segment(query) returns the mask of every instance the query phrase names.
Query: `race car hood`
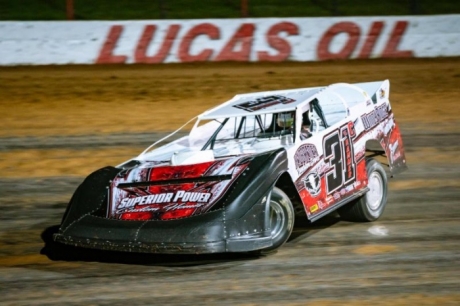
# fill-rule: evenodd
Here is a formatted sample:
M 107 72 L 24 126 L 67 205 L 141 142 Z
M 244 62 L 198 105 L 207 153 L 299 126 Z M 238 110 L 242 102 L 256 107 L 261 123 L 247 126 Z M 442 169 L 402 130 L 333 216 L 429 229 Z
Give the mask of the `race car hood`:
M 169 220 L 193 216 L 209 211 L 224 195 L 228 189 L 249 164 L 251 156 L 237 156 L 193 164 L 181 165 L 174 165 L 157 162 L 144 162 L 132 168 L 121 171 L 111 182 L 108 203 L 107 218 L 125 220 Z

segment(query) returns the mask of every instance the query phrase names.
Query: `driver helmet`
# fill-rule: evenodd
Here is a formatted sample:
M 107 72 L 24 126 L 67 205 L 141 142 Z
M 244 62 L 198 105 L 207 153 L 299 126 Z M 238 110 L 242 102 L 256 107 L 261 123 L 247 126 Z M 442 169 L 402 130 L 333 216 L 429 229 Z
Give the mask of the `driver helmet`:
M 279 113 L 277 119 L 277 123 L 279 127 L 284 128 L 291 128 L 292 124 L 293 126 L 294 116 L 294 112 L 286 112 L 284 113 Z

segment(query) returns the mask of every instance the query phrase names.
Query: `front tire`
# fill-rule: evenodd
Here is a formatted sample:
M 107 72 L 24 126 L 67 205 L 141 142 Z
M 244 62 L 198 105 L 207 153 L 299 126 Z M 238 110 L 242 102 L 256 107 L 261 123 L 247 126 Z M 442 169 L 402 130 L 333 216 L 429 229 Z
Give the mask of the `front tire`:
M 280 188 L 274 187 L 271 193 L 268 212 L 268 219 L 271 232 L 271 236 L 273 245 L 263 250 L 266 252 L 275 250 L 284 244 L 288 239 L 292 232 L 294 225 L 294 218 L 295 214 L 293 206 L 289 198 Z
M 377 220 L 382 215 L 387 202 L 387 194 L 388 188 L 386 172 L 382 165 L 374 159 L 366 159 L 366 165 L 369 191 L 364 195 L 358 199 L 338 209 L 338 211 L 342 219 L 350 221 L 368 222 Z

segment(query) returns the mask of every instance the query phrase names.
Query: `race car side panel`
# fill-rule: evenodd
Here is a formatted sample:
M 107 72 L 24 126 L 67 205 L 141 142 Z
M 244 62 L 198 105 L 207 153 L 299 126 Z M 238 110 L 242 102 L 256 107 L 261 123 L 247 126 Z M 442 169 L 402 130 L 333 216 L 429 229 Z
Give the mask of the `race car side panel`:
M 220 249 L 208 250 L 204 247 L 200 247 L 200 252 L 232 252 L 251 251 L 271 246 L 270 231 L 268 224 L 267 205 L 268 197 L 279 175 L 287 169 L 286 151 L 282 149 L 276 151 L 249 157 L 249 165 L 230 188 L 224 197 L 209 212 L 188 218 L 171 221 L 183 222 L 180 229 L 175 226 L 171 227 L 168 221 L 147 221 L 139 231 L 136 241 L 141 241 L 147 245 L 157 242 L 166 237 L 160 245 L 171 247 L 176 244 L 194 244 L 196 248 L 201 245 L 207 245 L 210 241 L 215 246 L 219 245 Z M 178 250 L 168 248 L 167 252 Z M 219 243 L 223 241 L 223 246 Z
M 186 218 L 167 220 L 121 220 L 106 217 L 107 203 L 107 187 L 120 169 L 112 168 L 104 168 L 89 176 L 77 190 L 70 204 L 69 212 L 61 226 L 59 233 L 54 236 L 56 241 L 77 246 L 111 250 L 170 253 L 205 253 L 250 251 L 272 246 L 268 222 L 267 207 L 270 192 L 274 185 L 278 176 L 287 169 L 286 150 L 280 150 L 247 157 L 249 165 L 231 187 L 223 198 L 210 211 Z
M 241 176 L 231 191 L 223 204 L 225 208 L 226 216 L 226 234 L 228 251 L 241 251 L 247 248 L 244 241 L 253 241 L 253 250 L 271 246 L 270 234 L 268 215 L 268 209 L 270 193 L 281 174 L 287 171 L 288 162 L 285 149 L 280 149 L 254 157 L 249 166 Z
M 227 194 L 222 204 L 226 208 L 226 212 L 233 218 L 241 218 L 248 211 L 250 207 L 270 191 L 279 176 L 286 170 L 288 166 L 286 152 L 283 148 L 254 156 L 249 165 L 244 171 L 232 188 Z
M 407 169 L 405 153 L 402 138 L 399 127 L 396 123 L 391 121 L 395 119 L 393 118 L 391 118 L 385 127 L 391 130 L 383 136 L 380 141 L 382 146 L 385 151 L 388 160 L 390 171 L 392 175 L 397 174 Z
M 358 105 L 351 111 L 358 115 L 352 115 L 328 129 L 324 134 L 317 134 L 296 149 L 294 156 L 295 166 L 300 175 L 296 180 L 296 188 L 304 205 L 307 216 L 311 221 L 317 220 L 326 213 L 336 209 L 366 192 L 367 188 L 366 159 L 369 154 L 385 154 L 388 160 L 389 170 L 393 174 L 403 171 L 407 168 L 403 144 L 399 128 L 395 121 L 388 99 L 381 99 L 377 101 L 367 101 L 366 105 Z M 370 144 L 377 144 L 376 151 L 369 150 Z M 384 98 L 385 93 L 381 93 Z
M 371 99 L 367 100 L 364 112 L 361 107 L 356 108 L 359 112 L 359 116 L 355 123 L 356 133 L 359 135 L 357 139 L 362 139 L 361 143 L 356 145 L 362 150 L 366 149 L 368 152 L 373 141 L 377 141 L 381 146 L 377 146 L 377 151 L 384 151 L 388 161 L 389 169 L 392 175 L 399 173 L 407 169 L 404 147 L 399 127 L 396 121 L 389 98 L 390 90 L 390 84 L 387 79 L 381 83 L 379 88 L 373 94 Z
M 355 198 L 357 194 L 361 194 L 367 185 L 367 177 L 365 169 L 365 160 L 357 158 L 354 145 L 356 139 L 356 135 L 352 121 L 339 124 L 331 128 L 324 134 L 318 134 L 312 137 L 309 141 L 298 147 L 294 155 L 295 166 L 299 173 L 295 185 L 305 209 L 306 214 L 309 220 L 313 221 L 344 204 L 349 200 Z

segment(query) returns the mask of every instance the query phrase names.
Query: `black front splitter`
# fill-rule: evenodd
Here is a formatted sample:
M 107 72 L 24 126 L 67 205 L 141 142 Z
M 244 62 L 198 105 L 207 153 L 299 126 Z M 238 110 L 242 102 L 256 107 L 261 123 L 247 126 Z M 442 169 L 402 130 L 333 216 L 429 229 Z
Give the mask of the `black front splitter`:
M 54 240 L 61 243 L 78 247 L 114 251 L 145 253 L 172 254 L 196 254 L 219 253 L 226 252 L 225 241 L 210 242 L 202 243 L 166 243 L 162 242 L 152 243 L 117 241 L 103 240 L 91 238 L 86 238 L 67 236 L 58 233 L 54 235 Z
M 260 232 L 228 238 L 226 236 L 226 226 L 219 216 L 219 212 L 215 212 L 196 217 L 179 220 L 165 221 L 125 221 L 103 218 L 87 215 L 65 228 L 61 228 L 58 233 L 54 234 L 54 240 L 57 242 L 78 247 L 115 251 L 150 253 L 179 254 L 201 254 L 235 252 L 245 252 L 263 249 L 272 245 L 271 237 L 265 232 Z

